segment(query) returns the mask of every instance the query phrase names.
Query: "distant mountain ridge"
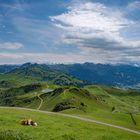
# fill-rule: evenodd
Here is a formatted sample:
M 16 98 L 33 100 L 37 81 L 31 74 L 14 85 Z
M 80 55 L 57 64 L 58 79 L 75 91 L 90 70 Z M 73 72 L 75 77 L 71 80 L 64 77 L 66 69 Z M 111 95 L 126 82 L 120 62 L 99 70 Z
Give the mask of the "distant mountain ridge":
M 5 73 L 10 71 L 20 66 L 16 65 L 0 65 L 0 73 Z
M 51 68 L 59 70 L 64 72 L 68 74 L 70 74 L 76 77 L 77 78 L 84 80 L 93 84 L 101 84 L 105 85 L 123 87 L 132 85 L 136 85 L 140 83 L 140 67 L 137 67 L 129 65 L 116 65 L 102 64 L 84 63 L 85 64 L 80 64 L 62 65 L 64 64 L 58 65 L 51 65 Z
M 13 65 L 8 66 L 6 65 L 0 66 L 0 72 L 2 73 L 6 73 L 4 72 L 12 73 L 10 72 L 17 74 L 17 73 L 23 75 L 23 74 L 34 77 L 34 76 L 41 75 L 43 76 L 41 77 L 45 77 L 44 75 L 48 72 L 53 72 L 57 75 L 64 74 L 73 76 L 76 78 L 81 80 L 82 81 L 87 81 L 87 83 L 92 84 L 99 84 L 112 86 L 125 87 L 129 87 L 133 88 L 133 86 L 135 87 L 140 84 L 140 67 L 138 67 L 130 65 L 119 65 L 99 64 L 88 63 L 80 64 L 53 64 L 55 65 L 39 64 L 35 63 L 35 64 L 30 63 L 26 63 L 20 66 Z M 41 71 L 39 70 L 40 68 L 41 70 Z
M 58 70 L 53 69 L 44 64 L 42 65 L 36 63 L 34 64 L 28 63 L 17 67 L 6 73 L 0 74 L 0 81 L 2 86 L 5 85 L 3 86 L 9 85 L 6 83 L 16 83 L 22 85 L 29 83 L 46 82 L 48 82 L 49 84 L 64 85 L 68 86 L 66 85 L 81 86 L 86 84 L 83 81 L 76 78 L 70 75 L 66 74 L 65 73 Z

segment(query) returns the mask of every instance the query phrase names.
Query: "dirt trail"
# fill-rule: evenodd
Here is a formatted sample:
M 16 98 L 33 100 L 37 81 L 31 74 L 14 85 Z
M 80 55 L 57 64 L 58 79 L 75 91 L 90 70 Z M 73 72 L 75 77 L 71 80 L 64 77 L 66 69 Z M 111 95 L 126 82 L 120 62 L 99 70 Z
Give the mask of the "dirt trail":
M 36 93 L 38 98 L 39 98 L 40 102 L 39 106 L 38 106 L 37 110 L 41 110 L 40 109 L 43 103 L 43 99 L 39 96 L 41 96 L 41 93 L 40 95 Z M 48 93 L 54 91 L 51 89 L 45 89 L 47 90 L 42 90 L 42 92 Z
M 40 109 L 43 103 L 43 99 L 39 96 L 41 95 L 37 95 L 38 99 L 39 97 L 40 103 L 37 109 L 37 110 L 41 110 Z

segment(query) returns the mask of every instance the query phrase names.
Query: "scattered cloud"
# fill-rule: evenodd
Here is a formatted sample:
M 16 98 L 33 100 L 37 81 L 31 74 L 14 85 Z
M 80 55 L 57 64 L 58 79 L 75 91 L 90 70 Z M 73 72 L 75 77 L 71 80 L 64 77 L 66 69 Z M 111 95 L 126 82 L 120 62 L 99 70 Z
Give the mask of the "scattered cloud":
M 140 8 L 140 1 L 135 1 L 130 3 L 129 3 L 127 7 L 127 10 L 133 11 L 134 10 L 139 10 Z
M 0 43 L 0 49 L 14 50 L 15 50 L 19 49 L 23 47 L 23 44 L 16 42 L 3 42 L 5 43 Z
M 84 51 L 79 54 L 67 53 L 69 54 L 63 54 L 45 53 L 4 53 L 0 53 L 0 64 L 19 64 L 27 62 L 47 63 L 56 63 L 58 64 L 63 63 L 65 64 L 80 63 L 90 62 L 95 63 L 100 63 L 104 64 L 109 63 L 111 64 L 126 63 L 128 64 L 133 63 L 135 62 L 137 65 L 139 58 L 140 60 L 140 55 L 136 57 L 130 55 L 130 56 L 127 55 L 123 53 L 119 54 L 121 55 L 116 55 L 116 53 L 114 52 L 109 52 L 103 51 L 99 49 L 95 50 L 97 51 L 90 51 L 89 49 L 90 53 L 88 54 L 84 52 L 86 51 Z M 123 57 L 123 61 L 122 59 Z
M 62 54 L 40 53 L 0 53 L 0 64 L 18 64 L 28 62 L 46 63 L 74 63 L 76 62 L 83 63 L 89 60 L 89 58 L 85 56 L 82 56 L 70 53 L 68 54 Z
M 82 48 L 89 50 L 89 48 L 91 48 L 89 53 L 87 54 L 93 56 L 92 59 L 96 59 L 94 55 L 92 55 L 94 53 L 99 55 L 97 56 L 102 56 L 102 60 L 103 58 L 109 62 L 114 61 L 114 63 L 121 60 L 122 62 L 126 59 L 131 61 L 134 56 L 134 61 L 137 54 L 135 55 L 136 52 L 140 53 L 140 40 L 138 39 L 133 40 L 133 39 L 130 34 L 126 34 L 125 37 L 120 33 L 124 30 L 127 32 L 129 29 L 129 32 L 136 28 L 137 25 L 138 27 L 138 23 L 130 19 L 126 18 L 124 13 L 120 10 L 114 8 L 108 7 L 100 3 L 85 2 L 85 3 L 78 4 L 74 4 L 68 7 L 66 12 L 56 16 L 51 16 L 50 18 L 54 25 L 64 31 L 62 38 L 63 42 L 77 46 L 83 50 Z M 131 3 L 128 7 L 136 8 L 135 4 L 137 7 L 139 2 L 134 2 L 136 3 Z M 113 57 L 117 58 L 116 59 L 115 61 Z
M 44 43 L 47 49 L 47 46 L 52 47 L 52 46 L 55 47 L 57 45 L 62 43 L 60 38 L 61 30 L 55 27 L 46 20 L 42 19 L 38 19 L 23 17 L 16 16 L 12 18 L 12 22 L 15 27 L 24 39 L 32 44 L 38 45 L 38 47 L 44 47 Z
M 8 4 L 0 4 L 0 7 L 3 7 L 9 9 L 7 12 L 9 25 L 4 27 L 3 31 L 8 33 L 4 36 L 4 40 L 7 37 L 12 37 L 17 42 L 8 42 L 0 43 L 0 50 L 5 50 L 9 53 L 0 52 L 0 58 L 1 58 L 8 63 L 23 63 L 28 61 L 42 63 L 50 62 L 57 63 L 83 63 L 87 61 L 97 63 L 126 63 L 130 62 L 139 63 L 140 61 L 140 24 L 138 19 L 138 15 L 134 12 L 140 9 L 140 1 L 135 1 L 130 3 L 119 7 L 110 5 L 106 5 L 100 2 L 100 3 L 83 0 L 75 0 L 72 2 L 64 3 L 66 8 L 61 11 L 60 8 L 55 9 L 55 13 L 52 8 L 47 14 L 45 7 L 42 2 L 38 5 L 33 3 L 21 3 L 17 0 L 17 3 L 12 5 Z M 30 53 L 16 53 L 16 50 L 24 46 L 17 40 L 19 39 L 27 45 L 24 48 L 24 52 L 32 52 Z M 7 22 L 7 18 L 3 17 L 3 21 Z M 41 11 L 35 11 L 33 10 L 38 9 L 42 8 Z M 15 53 L 10 53 L 10 50 L 15 50 Z M 135 15 L 135 17 L 131 19 L 131 15 Z M 10 31 L 14 31 L 14 36 L 10 35 L 13 33 Z M 56 12 L 59 15 L 55 15 Z M 0 63 L 2 63 L 2 59 L 1 59 Z M 35 9 L 33 8 L 35 5 Z
M 26 12 L 26 11 L 29 7 L 28 6 L 25 2 L 18 0 L 15 1 L 17 2 L 11 2 L 10 4 L 8 3 L 0 3 L 0 8 L 1 8 L 5 9 L 2 11 L 2 15 L 6 17 L 11 16 L 9 15 L 14 15 L 14 13 L 22 12 Z

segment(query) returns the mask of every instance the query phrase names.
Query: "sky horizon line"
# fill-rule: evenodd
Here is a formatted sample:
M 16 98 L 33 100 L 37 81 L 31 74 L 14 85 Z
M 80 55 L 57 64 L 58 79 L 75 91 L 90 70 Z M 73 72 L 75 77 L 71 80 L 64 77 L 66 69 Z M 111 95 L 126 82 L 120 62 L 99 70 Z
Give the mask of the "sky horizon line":
M 124 65 L 129 66 L 140 67 L 140 65 L 138 64 L 134 64 L 126 63 L 128 64 L 124 63 L 118 63 L 114 64 L 108 63 L 98 63 L 90 62 L 78 63 L 74 62 L 76 63 L 44 63 L 30 62 L 26 62 L 24 63 L 15 63 L 7 64 L 9 63 L 5 64 L 0 64 L 0 66 L 11 66 L 9 65 L 14 66 L 15 65 L 20 66 L 29 64 L 34 65 L 34 64 L 43 65 L 68 65 L 81 64 L 81 65 L 86 64 L 102 65 L 106 65 L 119 66 L 126 66 Z

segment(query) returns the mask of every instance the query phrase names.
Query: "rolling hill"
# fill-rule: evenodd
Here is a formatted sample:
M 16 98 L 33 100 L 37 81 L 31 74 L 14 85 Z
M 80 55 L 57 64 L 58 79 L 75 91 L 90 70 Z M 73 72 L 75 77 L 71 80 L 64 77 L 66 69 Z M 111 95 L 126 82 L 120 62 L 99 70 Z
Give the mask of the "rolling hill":
M 58 74 L 62 73 L 68 75 L 74 76 L 76 78 L 82 80 L 80 81 L 85 81 L 89 84 L 99 84 L 103 85 L 114 86 L 123 88 L 127 88 L 139 90 L 140 88 L 139 86 L 140 82 L 140 67 L 138 66 L 118 64 L 119 65 L 100 64 L 87 63 L 81 64 L 55 64 L 51 65 L 43 64 L 36 64 L 26 63 L 22 65 L 1 65 L 0 68 L 0 73 L 6 73 L 12 71 L 18 72 L 21 68 L 25 70 L 28 67 L 32 67 L 33 65 L 39 67 L 45 71 L 50 71 Z M 44 72 L 40 72 L 42 71 L 35 69 L 37 70 L 33 72 L 31 69 L 31 74 L 28 70 L 28 72 L 23 72 L 24 74 L 22 75 L 27 75 L 33 77 L 34 75 L 38 76 L 44 74 Z M 21 71 L 17 74 L 22 73 L 22 71 Z M 17 69 L 17 71 L 15 70 L 13 69 Z M 46 80 L 48 80 L 45 76 Z M 58 83 L 58 81 L 55 82 Z
M 8 72 L 0 74 L 0 106 L 29 108 L 39 110 L 49 111 L 51 112 L 69 114 L 85 118 L 96 120 L 101 122 L 106 123 L 117 125 L 134 130 L 139 131 L 140 129 L 140 93 L 132 90 L 126 90 L 114 87 L 109 86 L 97 85 L 89 85 L 85 82 L 74 77 L 68 74 L 66 74 L 60 70 L 50 66 L 46 65 L 35 64 L 27 63 Z M 63 139 L 81 139 L 82 138 L 72 132 L 72 137 L 70 133 L 65 138 L 65 134 L 60 136 L 54 135 L 56 137 L 49 139 L 55 139 L 59 138 L 63 140 Z M 110 136 L 105 136 L 105 138 L 98 136 L 96 137 L 102 139 L 107 139 L 109 138 L 114 140 L 117 138 Z M 123 134 L 118 134 L 118 132 L 116 136 L 120 135 L 121 139 L 125 139 Z M 51 133 L 52 129 L 56 129 L 52 127 L 49 133 Z M 47 135 L 43 134 L 44 135 L 42 139 Z M 75 126 L 73 126 L 69 129 L 71 129 Z M 104 137 L 104 132 L 102 136 Z M 32 136 L 34 132 L 33 130 Z M 4 110 L 1 111 L 4 112 Z M 8 130 L 8 128 L 5 129 Z M 42 128 L 41 127 L 40 132 Z M 94 136 L 91 137 L 94 138 Z
M 17 87 L 13 87 L 9 89 L 1 89 L 0 96 L 0 106 L 24 107 L 48 111 L 57 112 L 62 112 L 68 114 L 73 114 L 77 116 L 94 119 L 105 122 L 122 126 L 136 130 L 140 130 L 140 111 L 139 113 L 140 107 L 140 93 L 129 90 L 124 90 L 112 87 L 110 87 L 95 85 L 86 86 L 82 88 L 71 86 L 66 86 L 54 85 L 46 83 L 36 83 L 32 84 L 31 84 L 24 86 Z M 131 114 L 135 121 L 135 123 L 131 117 Z
M 23 85 L 28 83 L 39 82 L 47 82 L 51 84 L 64 85 L 72 85 L 81 86 L 85 84 L 83 81 L 76 78 L 74 78 L 74 77 L 64 73 L 57 70 L 53 70 L 48 67 L 49 66 L 36 64 L 27 63 L 6 73 L 2 74 L 0 74 L 0 86 L 3 86 L 3 83 L 13 83 L 19 85 Z M 9 85 L 6 86 L 9 87 Z
M 26 63 L 22 65 L 1 65 L 0 68 L 0 73 L 6 73 L 16 69 L 25 69 L 25 68 L 33 66 L 33 65 L 39 67 L 45 71 L 53 71 L 74 76 L 74 77 L 83 81 L 85 81 L 89 84 L 100 84 L 104 85 L 121 87 L 126 88 L 130 88 L 139 90 L 140 76 L 140 68 L 139 66 L 127 65 L 120 64 L 116 65 L 102 64 L 86 63 L 82 64 L 55 64 L 51 65 L 45 64 L 36 64 Z M 40 74 L 37 72 L 36 70 L 35 74 Z M 28 74 L 28 73 L 29 72 L 25 73 Z M 33 73 L 32 77 L 34 75 Z

